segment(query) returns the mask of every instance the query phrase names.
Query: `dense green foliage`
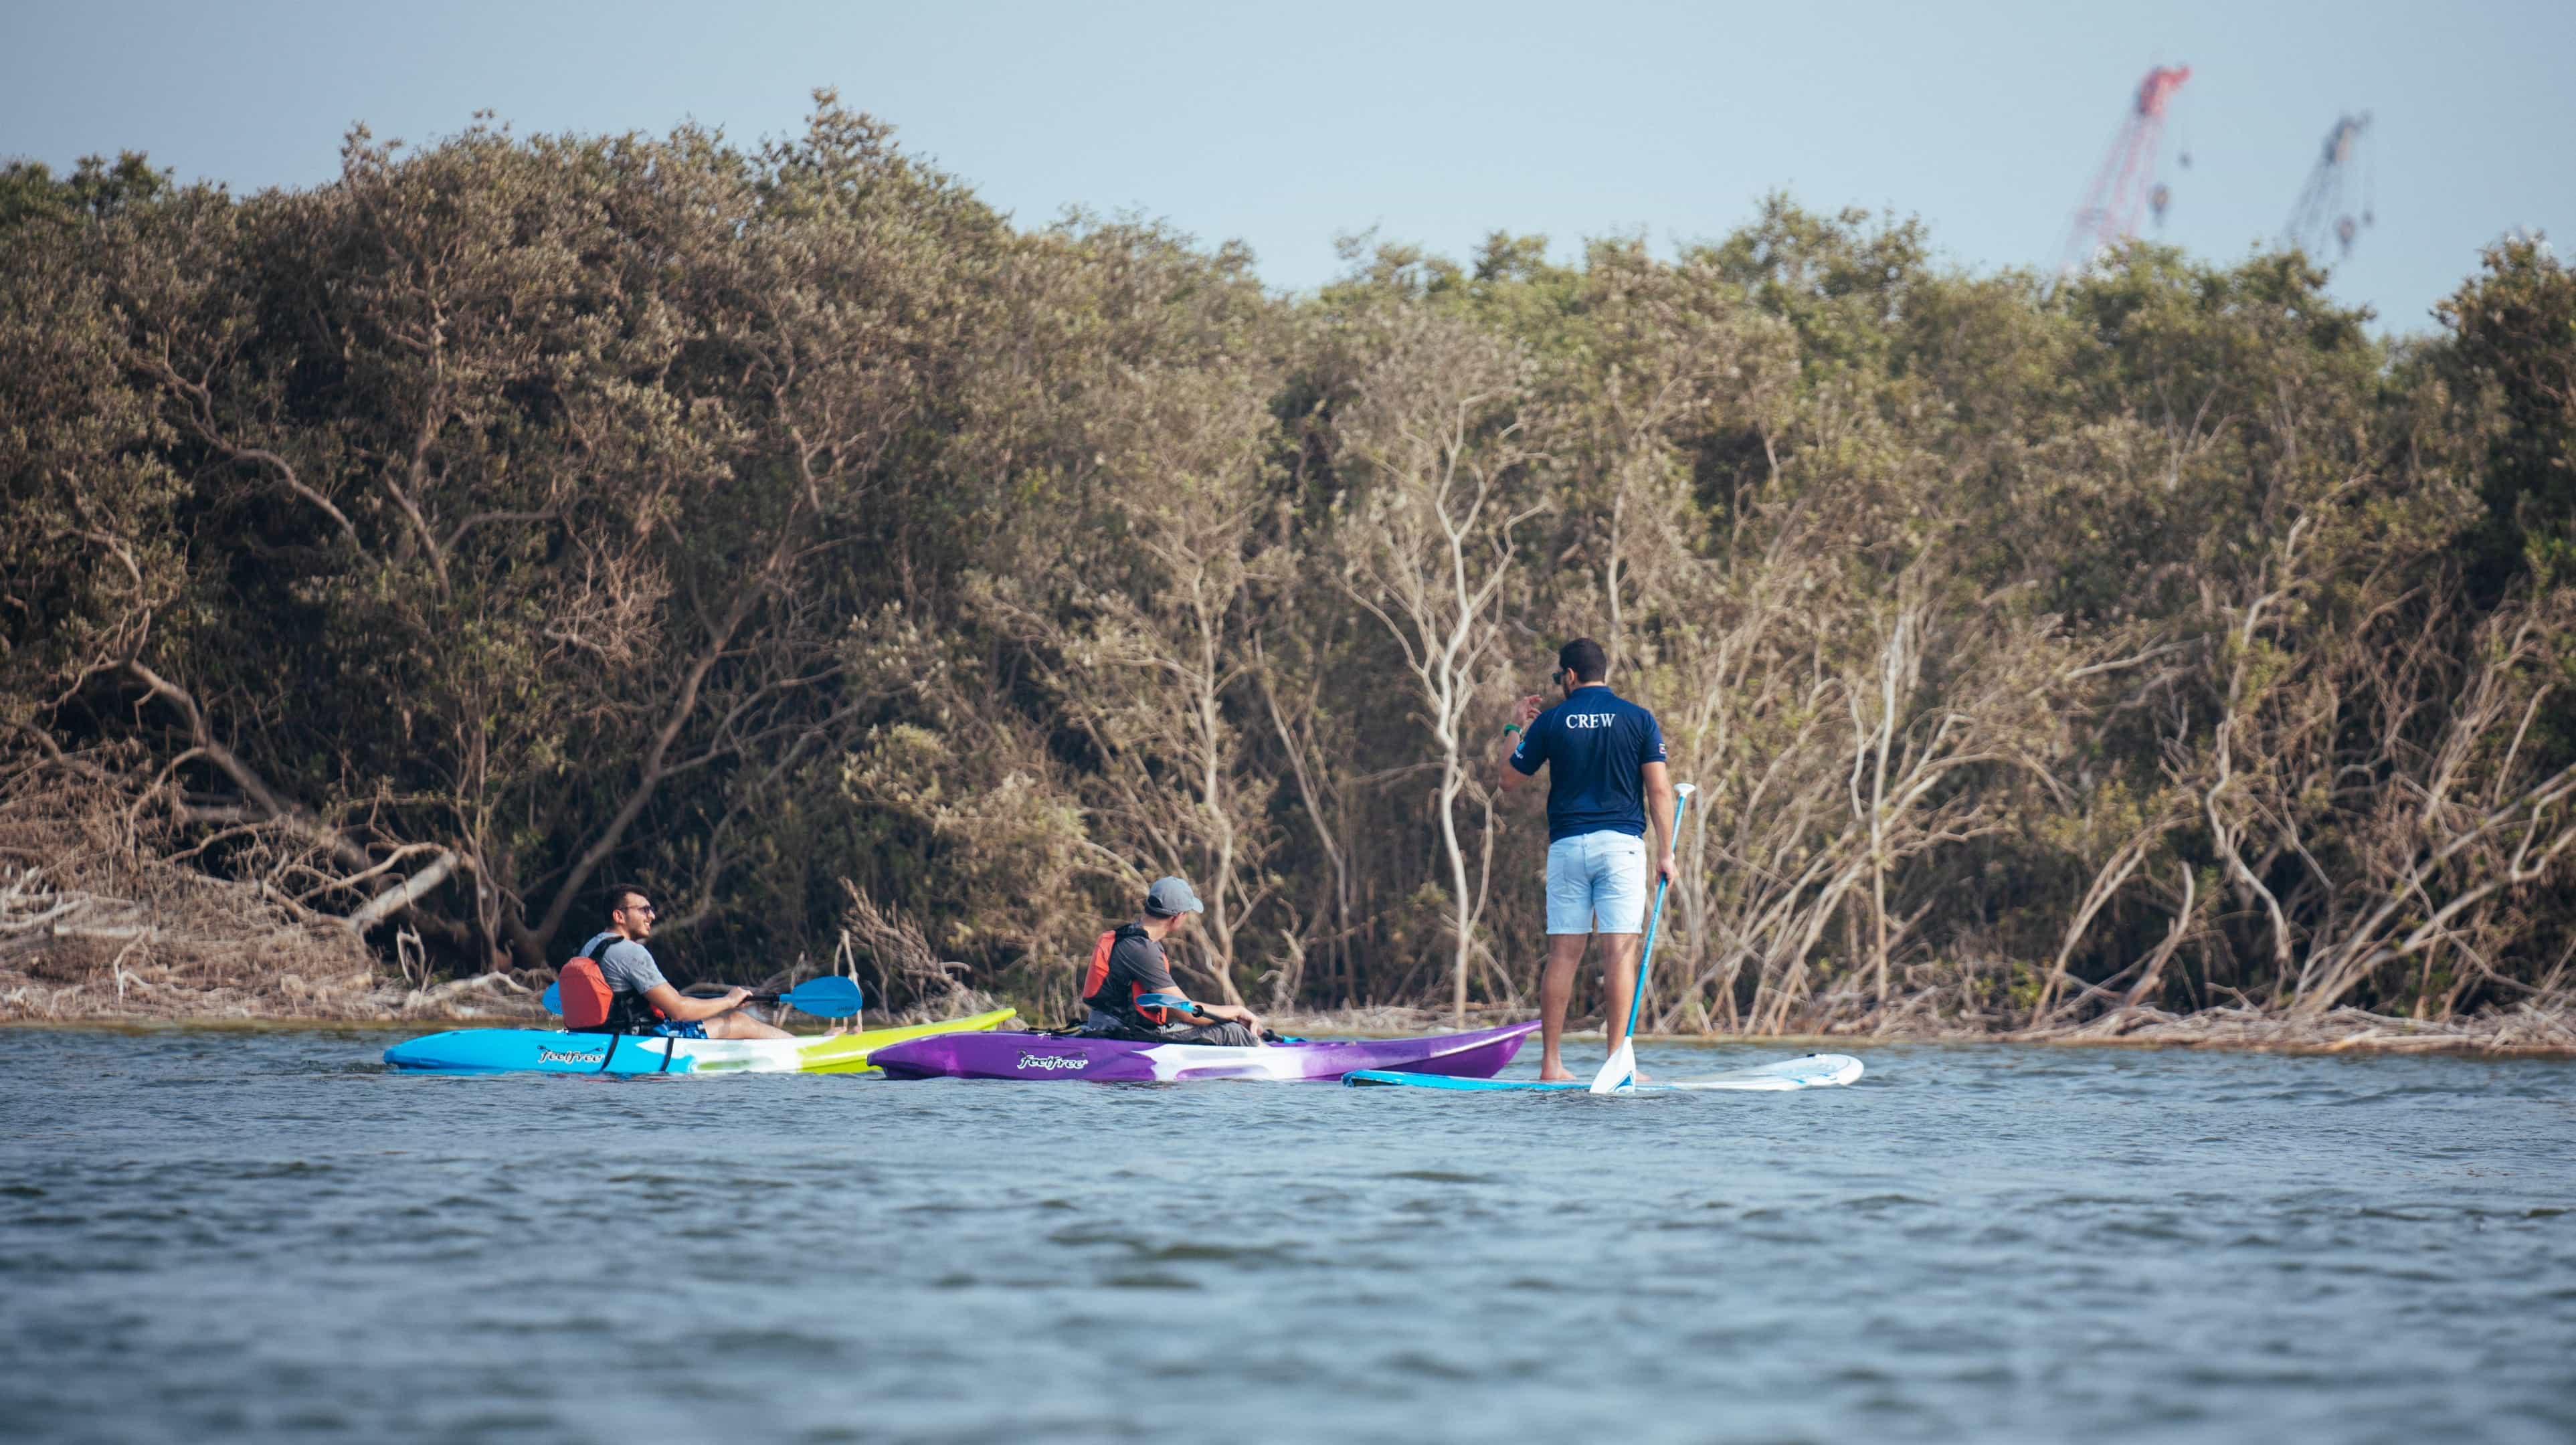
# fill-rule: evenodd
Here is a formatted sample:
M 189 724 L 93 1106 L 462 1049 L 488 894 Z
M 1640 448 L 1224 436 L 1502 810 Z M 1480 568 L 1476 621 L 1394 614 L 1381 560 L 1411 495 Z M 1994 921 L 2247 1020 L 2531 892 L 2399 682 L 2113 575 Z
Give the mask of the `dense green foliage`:
M 655 887 L 676 972 L 747 977 L 843 955 L 900 1001 L 961 983 L 1061 1008 L 1092 933 L 1165 870 L 1189 875 L 1211 906 L 1196 964 L 1223 994 L 1276 1005 L 1527 999 L 1541 951 L 1539 810 L 1489 796 L 1500 725 L 1571 634 L 1604 641 L 1621 691 L 1659 710 L 1679 777 L 1702 784 L 1651 999 L 1670 1028 L 2045 1023 L 2232 1002 L 2291 1012 L 2351 1003 L 2427 1016 L 2565 998 L 2576 928 L 2569 622 L 2576 572 L 2576 276 L 2537 247 L 2498 248 L 2424 341 L 2378 342 L 2297 255 L 2215 268 L 2145 245 L 2069 285 L 1934 266 L 1918 227 L 1773 203 L 1738 235 L 1664 259 L 1617 240 L 1559 267 L 1538 240 L 1499 235 L 1469 264 L 1355 244 L 1345 279 L 1308 298 L 1265 293 L 1244 255 L 1129 222 L 1019 229 L 826 97 L 805 137 L 748 151 L 709 134 L 525 139 L 483 128 L 415 153 L 353 136 L 335 184 L 241 198 L 124 163 L 0 174 L 0 698 L 18 789 L 88 789 L 169 857 L 460 970 L 549 964 L 581 940 L 612 878 Z

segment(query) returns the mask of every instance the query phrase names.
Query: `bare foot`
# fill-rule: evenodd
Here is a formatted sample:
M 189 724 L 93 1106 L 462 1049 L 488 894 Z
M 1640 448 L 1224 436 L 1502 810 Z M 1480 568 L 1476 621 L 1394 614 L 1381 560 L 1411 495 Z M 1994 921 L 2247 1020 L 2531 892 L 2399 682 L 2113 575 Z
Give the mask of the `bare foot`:
M 1560 1066 L 1553 1069 L 1543 1068 L 1539 1078 L 1543 1082 L 1571 1082 L 1576 1080 L 1574 1075 Z

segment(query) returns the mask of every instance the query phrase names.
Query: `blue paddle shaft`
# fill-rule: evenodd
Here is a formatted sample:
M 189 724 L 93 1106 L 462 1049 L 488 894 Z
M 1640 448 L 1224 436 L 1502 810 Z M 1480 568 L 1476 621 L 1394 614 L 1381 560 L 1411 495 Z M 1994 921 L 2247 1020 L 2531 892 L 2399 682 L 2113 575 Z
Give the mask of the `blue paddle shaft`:
M 1632 1041 L 1638 1019 L 1665 896 L 1670 880 L 1669 875 L 1660 879 L 1643 947 L 1625 1036 Z M 1679 827 L 1691 795 L 1687 789 L 1678 794 L 1668 849 L 1677 853 Z

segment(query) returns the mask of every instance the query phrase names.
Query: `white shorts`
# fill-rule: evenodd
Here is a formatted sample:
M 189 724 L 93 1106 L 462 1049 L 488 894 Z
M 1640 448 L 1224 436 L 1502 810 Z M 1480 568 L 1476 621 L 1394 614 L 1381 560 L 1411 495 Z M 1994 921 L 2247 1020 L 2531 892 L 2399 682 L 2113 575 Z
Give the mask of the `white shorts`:
M 1637 934 L 1643 931 L 1647 901 L 1646 843 L 1643 838 L 1616 831 L 1598 831 L 1557 840 L 1549 846 L 1547 865 L 1547 932 L 1551 934 Z

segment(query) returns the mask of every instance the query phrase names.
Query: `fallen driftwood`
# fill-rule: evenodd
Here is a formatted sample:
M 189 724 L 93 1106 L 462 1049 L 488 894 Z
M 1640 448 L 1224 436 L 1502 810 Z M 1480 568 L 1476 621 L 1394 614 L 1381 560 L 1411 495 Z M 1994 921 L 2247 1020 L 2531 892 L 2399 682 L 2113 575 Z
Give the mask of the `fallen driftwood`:
M 2181 1016 L 2149 1008 L 2126 1008 L 2074 1026 L 2027 1030 L 2008 1036 L 2016 1040 L 2052 1044 L 2114 1044 L 2140 1046 L 2222 1048 L 2325 1053 L 2367 1052 L 2380 1053 L 2471 1052 L 2501 1054 L 2576 1055 L 2576 1016 L 2526 1005 L 2447 1021 L 2415 1019 L 2379 1014 L 2355 1007 L 2341 1007 L 2307 1018 L 2240 1007 L 2219 1007 Z
M 77 939 L 122 942 L 149 937 L 153 931 L 146 908 L 138 902 L 50 885 L 41 866 L 21 869 L 0 868 L 0 960 L 42 949 L 64 940 Z
M 64 882 L 43 866 L 0 866 L 0 1020 L 134 1019 L 379 1018 L 399 1007 L 400 994 L 369 952 L 343 929 L 294 919 L 248 885 L 163 870 L 146 877 L 127 876 L 136 897 Z
M 403 1017 L 480 1018 L 495 1014 L 520 1018 L 543 1015 L 538 999 L 539 990 L 506 973 L 485 973 L 408 991 L 399 1007 Z

